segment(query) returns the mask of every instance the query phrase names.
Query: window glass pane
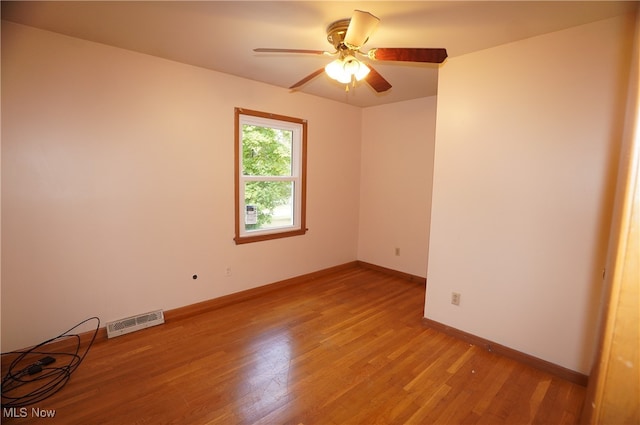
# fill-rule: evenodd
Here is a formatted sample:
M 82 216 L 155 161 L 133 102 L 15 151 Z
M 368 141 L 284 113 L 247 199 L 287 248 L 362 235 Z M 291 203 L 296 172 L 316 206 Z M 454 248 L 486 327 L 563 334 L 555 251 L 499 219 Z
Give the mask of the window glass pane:
M 286 226 L 291 226 L 294 224 L 293 193 L 294 183 L 290 181 L 253 181 L 245 183 L 245 204 L 244 225 L 246 231 L 270 229 Z
M 293 131 L 260 126 L 244 124 L 242 127 L 243 175 L 258 176 L 292 176 L 292 145 Z

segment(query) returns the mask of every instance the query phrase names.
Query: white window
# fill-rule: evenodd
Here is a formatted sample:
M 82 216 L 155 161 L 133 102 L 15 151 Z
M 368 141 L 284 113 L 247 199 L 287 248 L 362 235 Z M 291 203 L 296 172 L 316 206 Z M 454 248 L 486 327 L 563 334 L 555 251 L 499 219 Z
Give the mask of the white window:
M 236 108 L 235 113 L 235 194 L 236 234 L 234 239 L 237 244 L 305 234 L 306 184 L 306 121 L 300 119 L 244 109 Z

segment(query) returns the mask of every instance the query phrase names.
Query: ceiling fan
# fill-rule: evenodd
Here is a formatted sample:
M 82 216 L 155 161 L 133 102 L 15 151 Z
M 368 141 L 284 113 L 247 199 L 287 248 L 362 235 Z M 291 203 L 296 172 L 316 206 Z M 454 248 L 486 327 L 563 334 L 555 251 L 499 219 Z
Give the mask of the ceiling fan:
M 366 11 L 355 10 L 350 19 L 342 19 L 334 22 L 327 27 L 327 39 L 335 48 L 334 52 L 318 50 L 271 48 L 256 48 L 253 52 L 264 53 L 297 53 L 333 56 L 337 58 L 323 68 L 317 70 L 291 86 L 290 89 L 295 89 L 305 84 L 325 71 L 330 77 L 346 85 L 347 92 L 351 82 L 364 80 L 378 93 L 385 92 L 392 87 L 390 83 L 370 65 L 360 61 L 356 57 L 362 57 L 375 61 L 389 61 L 435 63 L 442 63 L 447 57 L 446 49 L 442 48 L 372 48 L 366 52 L 361 51 L 362 46 L 366 43 L 379 22 L 379 18 Z

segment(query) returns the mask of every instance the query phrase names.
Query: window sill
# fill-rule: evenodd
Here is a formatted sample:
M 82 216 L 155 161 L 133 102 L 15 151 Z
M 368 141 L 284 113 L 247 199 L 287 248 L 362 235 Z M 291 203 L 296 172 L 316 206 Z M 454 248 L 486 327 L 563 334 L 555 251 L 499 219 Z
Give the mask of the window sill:
M 263 241 L 290 237 L 304 235 L 309 230 L 305 228 L 306 229 L 299 229 L 295 230 L 272 233 L 263 234 L 250 236 L 235 236 L 234 241 L 237 245 L 242 244 L 257 242 Z

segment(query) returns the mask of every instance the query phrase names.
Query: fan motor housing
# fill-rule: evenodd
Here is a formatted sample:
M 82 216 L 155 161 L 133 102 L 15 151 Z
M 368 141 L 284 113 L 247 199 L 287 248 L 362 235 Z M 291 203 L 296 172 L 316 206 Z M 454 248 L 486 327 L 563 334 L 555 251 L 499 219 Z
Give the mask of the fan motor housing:
M 334 22 L 327 27 L 327 39 L 338 51 L 343 50 L 347 47 L 344 44 L 344 39 L 351 19 L 343 19 Z

